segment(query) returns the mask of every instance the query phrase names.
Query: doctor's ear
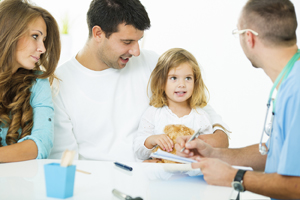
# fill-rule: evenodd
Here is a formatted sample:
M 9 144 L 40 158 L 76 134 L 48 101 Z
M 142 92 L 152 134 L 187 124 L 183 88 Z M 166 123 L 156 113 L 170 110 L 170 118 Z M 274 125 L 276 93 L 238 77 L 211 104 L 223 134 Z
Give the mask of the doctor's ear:
M 253 48 L 256 43 L 256 37 L 252 32 L 248 31 L 244 34 L 246 34 L 246 42 L 249 46 L 249 47 Z
M 101 27 L 96 25 L 96 27 L 95 25 L 92 29 L 92 34 L 94 39 L 99 42 L 105 37 L 105 33 L 104 32 L 101 28 Z

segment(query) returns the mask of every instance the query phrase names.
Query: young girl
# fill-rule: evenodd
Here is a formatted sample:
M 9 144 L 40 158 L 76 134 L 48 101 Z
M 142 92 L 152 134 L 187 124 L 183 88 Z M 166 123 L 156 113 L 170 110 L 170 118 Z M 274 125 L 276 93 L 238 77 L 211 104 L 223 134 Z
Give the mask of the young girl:
M 26 160 L 37 158 L 47 158 L 53 145 L 53 119 L 54 113 L 50 85 L 54 77 L 54 72 L 60 56 L 60 43 L 58 26 L 55 20 L 49 12 L 39 7 L 30 4 L 25 0 L 2 0 L 0 3 L 0 65 L 0 162 L 10 162 Z
M 212 125 L 208 115 L 202 108 L 207 105 L 208 98 L 207 95 L 207 89 L 202 79 L 200 69 L 194 56 L 186 50 L 178 48 L 173 48 L 164 53 L 159 59 L 157 64 L 150 77 L 149 83 L 152 94 L 150 101 L 150 106 L 146 111 L 142 117 L 137 134 L 134 140 L 134 150 L 137 157 L 143 160 L 148 159 L 154 147 L 158 145 L 163 149 L 168 152 L 172 151 L 174 145 L 171 139 L 165 134 L 163 132 L 165 126 L 171 124 L 182 124 L 196 131 L 201 128 L 202 134 L 209 134 L 213 133 Z

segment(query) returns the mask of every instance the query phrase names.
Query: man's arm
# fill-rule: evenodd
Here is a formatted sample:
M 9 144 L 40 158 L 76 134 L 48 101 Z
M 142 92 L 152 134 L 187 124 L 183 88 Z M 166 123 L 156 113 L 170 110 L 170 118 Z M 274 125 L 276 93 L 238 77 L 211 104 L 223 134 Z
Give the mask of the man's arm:
M 232 165 L 235 165 L 251 167 L 255 170 L 262 171 L 264 170 L 267 156 L 265 155 L 261 155 L 258 149 L 258 144 L 242 148 L 236 149 L 219 148 L 215 148 L 208 144 L 198 138 L 188 143 L 187 142 L 190 137 L 187 136 L 177 138 L 177 143 L 175 146 L 178 155 L 186 157 L 191 157 L 196 158 L 201 156 L 202 157 L 217 158 L 223 160 L 223 161 Z M 181 154 L 180 150 L 184 147 L 186 147 L 185 152 L 184 150 Z
M 60 87 L 57 86 L 59 85 L 54 85 L 53 90 L 54 91 L 53 98 L 54 110 L 55 114 L 54 123 L 54 135 L 53 148 L 51 151 L 49 158 L 52 159 L 59 159 L 61 158 L 63 153 L 66 149 L 71 150 L 75 150 L 76 154 L 75 158 L 78 158 L 78 148 L 77 141 L 74 135 L 73 130 L 73 125 L 67 111 L 63 100 L 62 93 L 63 89 Z M 53 82 L 55 83 L 57 84 L 57 82 Z M 58 93 L 56 92 L 59 91 Z
M 300 177 L 290 176 L 285 176 L 275 173 L 270 174 L 258 173 L 260 172 L 247 171 L 245 174 L 244 178 L 244 182 L 243 182 L 246 189 L 246 190 L 273 198 L 280 199 L 300 199 Z
M 261 172 L 247 171 L 244 176 L 243 182 L 244 188 L 248 191 L 278 199 L 300 199 L 300 177 L 290 176 L 285 176 L 277 174 L 278 173 L 266 174 Z M 192 163 L 192 168 L 200 168 L 204 176 L 205 181 L 209 184 L 214 185 L 226 186 L 231 187 L 231 184 L 237 172 L 237 170 L 226 163 L 218 159 L 212 158 L 201 158 L 203 159 L 198 159 L 199 163 Z
M 209 105 L 208 105 L 203 108 L 203 109 L 207 114 L 210 121 L 213 126 L 214 132 L 213 134 L 208 134 L 199 136 L 199 138 L 206 142 L 214 147 L 226 148 L 229 146 L 228 137 L 229 132 L 230 134 L 229 128 L 223 121 L 220 115 L 217 114 L 213 108 Z
M 214 148 L 199 139 L 196 139 L 188 143 L 186 143 L 189 137 L 182 137 L 177 139 L 176 149 L 178 154 L 187 157 L 194 157 L 199 162 L 195 163 L 192 163 L 192 168 L 200 168 L 204 176 L 205 180 L 208 184 L 226 186 L 231 186 L 231 182 L 234 180 L 237 170 L 229 165 L 238 165 L 251 167 L 255 170 L 264 170 L 267 155 L 262 156 L 258 149 L 258 144 L 238 149 Z M 268 174 L 257 172 L 247 171 L 244 177 L 244 185 L 246 190 L 274 198 L 295 199 L 300 199 L 300 177 L 280 175 L 276 173 Z M 186 150 L 182 153 L 180 153 L 181 148 L 185 146 Z
M 226 148 L 229 146 L 228 137 L 228 135 L 223 131 L 218 129 L 212 134 L 210 134 L 200 135 L 198 138 L 209 144 L 213 147 Z
M 216 112 L 209 104 L 204 107 L 203 108 L 204 111 L 208 114 L 209 118 L 210 121 L 213 126 L 214 131 L 218 129 L 222 129 L 225 133 L 225 130 L 227 134 L 230 133 L 228 125 L 223 121 L 221 116 L 218 114 Z
M 262 155 L 259 151 L 258 143 L 254 145 L 248 146 L 243 148 L 233 149 L 216 149 L 213 156 L 212 157 L 221 159 L 222 160 L 232 165 L 244 166 L 251 167 L 256 171 L 264 171 L 267 157 L 267 155 Z

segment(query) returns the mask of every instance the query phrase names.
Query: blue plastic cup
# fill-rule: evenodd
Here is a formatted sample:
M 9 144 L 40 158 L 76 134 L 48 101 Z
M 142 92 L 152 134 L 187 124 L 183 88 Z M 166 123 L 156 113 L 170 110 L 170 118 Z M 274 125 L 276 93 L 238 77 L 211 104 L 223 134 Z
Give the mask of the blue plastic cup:
M 59 163 L 51 163 L 49 164 L 45 164 L 44 167 L 45 176 L 46 188 L 46 192 L 48 197 L 58 198 L 65 199 L 63 198 L 68 198 L 73 196 L 76 166 L 72 165 L 67 167 L 61 167 Z

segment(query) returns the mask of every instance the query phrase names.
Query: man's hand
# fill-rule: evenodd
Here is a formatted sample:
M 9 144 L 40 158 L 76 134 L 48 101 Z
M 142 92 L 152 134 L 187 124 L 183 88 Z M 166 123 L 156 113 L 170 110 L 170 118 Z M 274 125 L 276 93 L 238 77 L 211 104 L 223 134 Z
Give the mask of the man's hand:
M 192 163 L 192 167 L 193 169 L 200 168 L 200 169 L 204 176 L 204 180 L 209 184 L 213 185 L 226 186 L 231 186 L 231 182 L 233 181 L 236 174 L 238 170 L 232 167 L 228 164 L 218 159 L 212 158 L 199 158 L 197 159 L 198 163 Z
M 194 159 L 202 157 L 211 157 L 213 154 L 214 148 L 208 144 L 198 138 L 197 138 L 192 141 L 187 143 L 187 142 L 191 136 L 183 136 L 177 138 L 175 146 L 177 155 L 185 157 L 189 157 Z M 182 152 L 180 152 L 183 147 L 187 148 Z

